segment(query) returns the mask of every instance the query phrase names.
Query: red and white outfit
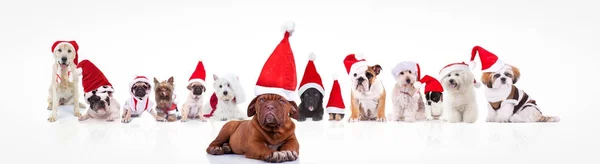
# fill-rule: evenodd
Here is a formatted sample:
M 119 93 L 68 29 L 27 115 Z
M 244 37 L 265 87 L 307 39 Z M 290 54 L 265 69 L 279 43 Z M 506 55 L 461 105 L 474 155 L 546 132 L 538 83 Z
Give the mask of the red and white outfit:
M 314 60 L 316 59 L 316 55 L 314 53 L 310 53 L 309 56 L 309 60 L 305 69 L 303 77 L 300 83 L 300 85 L 298 89 L 298 94 L 301 96 L 307 89 L 312 88 L 317 89 L 323 96 L 324 94 L 324 89 L 321 78 L 315 67 Z
M 294 93 L 298 84 L 297 81 L 296 68 L 293 51 L 292 50 L 289 41 L 289 37 L 294 33 L 294 23 L 290 22 L 284 26 L 285 31 L 283 39 L 281 41 L 274 50 L 265 63 L 258 78 L 255 88 L 255 94 L 256 96 L 264 94 L 276 94 L 281 96 L 290 101 L 294 101 L 298 99 L 298 96 Z
M 132 97 L 125 102 L 124 106 L 131 110 L 131 114 L 134 115 L 139 115 L 143 113 L 144 111 L 148 112 L 152 112 L 153 108 L 153 106 L 156 104 L 149 98 L 149 94 L 151 90 L 150 87 L 147 91 L 148 94 L 144 97 L 140 99 L 139 99 L 135 97 L 133 92 L 131 90 L 130 93 Z M 134 78 L 134 80 L 129 84 L 129 88 L 133 87 L 135 83 L 140 82 L 144 82 L 148 84 L 148 85 L 152 84 L 149 80 L 149 79 L 144 76 L 138 76 Z
M 73 64 L 78 65 L 78 53 L 79 47 L 76 41 L 58 41 L 54 42 L 51 48 L 51 52 L 54 53 L 56 50 L 56 48 L 62 45 L 68 45 L 72 47 L 75 51 L 75 56 L 73 60 Z M 62 79 L 60 75 L 61 69 L 61 67 L 58 67 L 58 70 L 56 76 L 56 82 L 59 83 L 63 80 Z M 68 73 L 69 81 L 72 81 L 72 78 L 70 70 Z
M 177 114 L 178 110 L 177 108 L 177 104 L 176 103 L 172 103 L 170 107 L 168 108 L 161 108 L 157 109 L 157 112 L 160 113 L 165 113 L 170 115 L 171 114 Z
M 330 93 L 328 102 L 326 106 L 326 111 L 329 113 L 341 114 L 345 114 L 345 104 L 344 104 L 340 86 L 336 75 L 334 75 L 333 78 L 334 79 L 333 84 L 331 89 L 331 93 Z

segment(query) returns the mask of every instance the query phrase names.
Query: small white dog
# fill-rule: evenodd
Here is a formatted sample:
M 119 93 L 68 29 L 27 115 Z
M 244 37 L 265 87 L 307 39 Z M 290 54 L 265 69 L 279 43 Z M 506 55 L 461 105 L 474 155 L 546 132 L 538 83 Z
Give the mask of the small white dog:
M 212 120 L 223 121 L 236 119 L 243 120 L 247 118 L 245 113 L 243 113 L 237 105 L 245 101 L 245 92 L 240 84 L 239 80 L 236 75 L 231 74 L 227 74 L 222 77 L 218 77 L 217 75 L 213 75 L 214 83 L 213 85 L 215 93 L 211 97 L 209 102 L 204 106 L 205 114 L 204 116 Z
M 535 100 L 530 97 L 527 93 L 522 90 L 517 88 L 515 85 L 520 77 L 520 72 L 518 68 L 510 65 L 504 65 L 498 72 L 486 72 L 482 73 L 481 81 L 485 84 L 484 93 L 489 103 L 488 106 L 488 115 L 486 121 L 489 122 L 512 122 L 516 123 L 535 122 L 559 122 L 559 117 L 543 116 Z
M 101 88 L 96 91 L 89 92 L 84 94 L 86 102 L 90 105 L 87 111 L 83 116 L 79 118 L 79 121 L 83 121 L 91 118 L 104 119 L 108 122 L 111 122 L 119 118 L 120 106 L 117 100 L 110 95 L 107 91 L 103 91 Z
M 79 102 L 79 77 L 81 73 L 78 71 L 76 67 L 78 63 L 78 44 L 74 41 L 56 41 L 52 47 L 52 51 L 55 60 L 53 65 L 52 72 L 51 84 L 49 88 L 48 101 L 48 110 L 51 110 L 51 114 L 47 120 L 54 123 L 57 119 L 57 109 L 59 105 L 73 105 L 73 112 L 76 117 L 81 117 L 80 108 L 86 108 L 85 104 Z
M 192 82 L 188 84 L 187 88 L 189 92 L 186 102 L 183 104 L 182 111 L 182 116 L 181 121 L 183 122 L 187 121 L 188 117 L 190 119 L 198 119 L 201 121 L 206 121 L 205 117 L 204 116 L 202 108 L 203 108 L 203 94 L 206 90 L 205 86 L 200 82 Z
M 447 121 L 453 123 L 459 122 L 474 123 L 478 117 L 478 110 L 476 98 L 475 88 L 481 85 L 475 81 L 474 76 L 466 63 L 462 62 L 463 63 L 453 63 L 446 66 L 440 71 L 440 78 L 442 82 L 442 86 L 446 93 L 444 102 L 444 116 Z
M 419 79 L 420 75 L 420 69 L 418 64 L 414 62 L 405 61 L 397 64 L 392 70 L 392 74 L 396 80 L 396 84 L 394 87 L 392 94 L 392 101 L 394 109 L 394 116 L 393 118 L 397 121 L 405 121 L 409 122 L 420 121 L 424 120 L 427 118 L 431 119 L 431 114 L 426 118 L 425 111 L 425 106 L 420 92 L 418 87 L 420 87 Z

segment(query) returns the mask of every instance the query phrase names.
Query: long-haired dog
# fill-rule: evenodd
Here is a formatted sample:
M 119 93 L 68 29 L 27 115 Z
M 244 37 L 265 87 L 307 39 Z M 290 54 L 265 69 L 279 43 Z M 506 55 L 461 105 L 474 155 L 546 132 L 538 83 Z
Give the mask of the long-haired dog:
M 512 122 L 516 123 L 535 122 L 559 122 L 559 117 L 547 116 L 543 115 L 535 100 L 532 98 L 525 92 L 515 86 L 521 75 L 520 70 L 516 67 L 509 65 L 504 65 L 501 69 L 495 72 L 482 72 L 481 80 L 485 85 L 484 92 L 488 102 L 488 115 L 486 119 L 487 122 Z
M 474 76 L 468 65 L 463 62 L 461 63 L 453 63 L 446 66 L 440 71 L 440 74 L 443 88 L 446 93 L 444 101 L 444 116 L 448 122 L 454 123 L 458 122 L 475 123 L 478 117 L 478 110 L 475 91 L 475 88 L 481 85 L 475 81 Z
M 242 87 L 238 78 L 233 74 L 227 74 L 222 77 L 216 76 L 218 75 L 213 75 L 214 82 L 213 87 L 215 92 L 212 94 L 209 102 L 205 104 L 204 108 L 206 112 L 204 116 L 213 120 L 219 121 L 223 121 L 235 119 L 243 120 L 247 117 L 245 115 L 237 105 L 244 102 L 246 98 L 245 93 Z
M 165 118 L 170 122 L 177 121 L 177 115 L 178 110 L 177 106 L 174 102 L 174 78 L 171 76 L 168 80 L 160 81 L 158 79 L 154 78 L 155 88 L 154 87 L 155 95 L 155 99 L 157 104 L 156 108 L 158 117 Z
M 108 87 L 102 87 L 98 89 L 84 94 L 85 100 L 89 105 L 89 108 L 83 116 L 79 118 L 79 121 L 83 121 L 89 119 L 89 118 L 104 119 L 108 122 L 111 122 L 119 118 L 120 105 L 116 99 L 112 95 L 112 91 L 107 91 L 104 89 Z
M 378 64 L 369 66 L 361 55 L 350 54 L 344 59 L 344 63 L 347 72 L 350 76 L 352 85 L 351 92 L 351 115 L 349 119 L 350 122 L 372 120 L 380 121 L 381 122 L 386 121 L 385 110 L 386 92 L 382 82 L 377 77 L 383 68 Z
M 131 122 L 131 117 L 139 117 L 142 113 L 147 112 L 151 114 L 155 120 L 160 122 L 165 121 L 165 117 L 159 117 L 154 109 L 155 102 L 149 98 L 152 90 L 151 82 L 147 77 L 143 76 L 136 76 L 132 82 L 130 82 L 129 87 L 131 98 L 125 101 L 124 107 L 124 112 L 122 118 L 122 123 L 127 123 Z
M 415 87 L 415 83 L 418 83 L 419 79 L 419 68 L 418 64 L 413 62 L 405 61 L 397 64 L 391 71 L 396 80 L 392 94 L 392 101 L 394 109 L 395 121 L 403 121 L 411 122 L 425 120 L 426 118 L 425 111 L 425 107 L 419 88 Z
M 86 108 L 85 104 L 79 102 L 79 77 L 81 73 L 78 71 L 76 67 L 78 63 L 78 44 L 74 41 L 56 41 L 52 47 L 52 51 L 54 58 L 54 63 L 52 68 L 51 83 L 49 89 L 48 100 L 47 98 L 48 105 L 47 109 L 51 111 L 51 115 L 46 119 L 50 122 L 56 122 L 58 113 L 57 109 L 59 105 L 73 105 L 73 112 L 76 117 L 81 117 L 80 108 Z
M 183 122 L 187 121 L 188 117 L 190 119 L 198 119 L 202 121 L 206 121 L 206 120 L 203 113 L 203 93 L 207 92 L 206 91 L 206 88 L 204 84 L 200 82 L 191 82 L 186 87 L 188 91 L 189 92 L 186 100 L 182 108 L 182 116 L 181 121 Z

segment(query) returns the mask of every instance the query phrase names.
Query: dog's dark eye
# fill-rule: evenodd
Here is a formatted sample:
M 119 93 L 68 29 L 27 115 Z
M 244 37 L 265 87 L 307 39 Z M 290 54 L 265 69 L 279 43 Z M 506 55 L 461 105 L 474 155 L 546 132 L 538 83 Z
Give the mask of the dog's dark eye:
M 451 77 L 451 74 L 448 74 L 447 77 Z
M 504 75 L 508 77 L 512 77 L 513 76 L 509 73 L 505 73 Z
M 259 100 L 261 103 L 265 101 L 264 98 L 260 98 Z
M 497 78 L 498 78 L 502 75 L 499 74 L 496 74 L 492 77 Z
M 355 77 L 358 75 L 355 73 L 352 75 Z
M 59 52 L 62 52 L 62 50 L 60 49 L 56 50 Z
M 71 50 L 66 51 L 69 53 L 70 53 L 73 51 Z
M 286 101 L 282 99 L 281 100 L 280 98 L 279 103 L 283 104 L 287 102 Z
M 400 72 L 400 75 L 404 75 L 404 72 Z
M 457 73 L 455 73 L 455 76 L 459 76 L 459 74 Z
M 366 77 L 370 79 L 371 78 L 374 76 L 370 73 L 368 73 L 367 72 Z
M 227 87 L 230 87 L 230 84 L 227 84 Z
M 412 74 L 412 71 L 409 70 L 408 73 L 411 74 Z
M 222 85 L 219 85 L 219 88 L 222 88 Z

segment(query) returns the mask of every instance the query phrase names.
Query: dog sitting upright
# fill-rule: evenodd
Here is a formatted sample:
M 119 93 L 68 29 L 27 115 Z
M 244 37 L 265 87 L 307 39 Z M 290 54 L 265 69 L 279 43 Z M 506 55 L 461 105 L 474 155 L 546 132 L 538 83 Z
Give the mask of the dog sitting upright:
M 177 121 L 177 115 L 176 115 L 178 111 L 177 105 L 174 101 L 174 78 L 171 76 L 168 80 L 160 82 L 158 79 L 154 78 L 155 88 L 154 87 L 155 93 L 155 97 L 157 104 L 156 108 L 158 117 L 165 118 L 170 122 Z
M 124 112 L 122 118 L 122 123 L 127 123 L 131 122 L 131 118 L 140 116 L 142 113 L 147 112 L 151 114 L 155 120 L 160 122 L 165 121 L 165 118 L 159 117 L 154 109 L 155 102 L 150 99 L 149 97 L 151 93 L 151 83 L 147 77 L 143 76 L 138 76 L 128 85 L 130 86 L 129 90 L 132 97 L 125 102 L 124 107 Z
M 424 84 L 425 86 L 424 93 L 426 102 L 425 105 L 425 111 L 426 119 L 429 120 L 438 120 L 442 117 L 444 107 L 443 106 L 443 94 L 444 90 L 442 86 L 438 80 L 431 76 L 427 75 L 426 75 L 421 78 L 420 83 Z
M 82 60 L 77 67 L 82 69 L 82 84 L 84 91 L 84 95 L 86 103 L 90 105 L 86 113 L 81 117 L 79 117 L 79 121 L 83 121 L 91 118 L 104 119 L 109 122 L 111 122 L 119 118 L 120 105 L 116 99 L 112 95 L 114 91 L 111 83 L 107 79 L 104 75 L 91 61 L 87 60 Z
M 478 52 L 482 65 L 482 71 L 481 80 L 485 85 L 484 91 L 486 98 L 488 101 L 488 115 L 486 119 L 487 122 L 511 122 L 515 123 L 538 122 L 559 122 L 560 118 L 552 116 L 547 116 L 543 115 L 534 99 L 530 97 L 527 93 L 515 86 L 521 75 L 520 70 L 514 66 L 506 64 L 494 54 L 479 46 L 475 46 L 472 52 L 471 61 L 474 66 L 474 58 Z
M 245 102 L 245 93 L 238 78 L 233 74 L 229 73 L 221 77 L 214 75 L 213 76 L 214 81 L 213 86 L 215 92 L 211 96 L 210 101 L 202 108 L 205 109 L 205 113 L 204 117 L 208 118 L 214 121 L 224 121 L 236 119 L 240 120 L 244 120 L 246 117 L 244 113 L 239 109 L 238 104 Z
M 420 91 L 419 93 L 420 81 L 420 68 L 418 63 L 408 61 L 404 61 L 397 64 L 392 70 L 392 74 L 396 80 L 396 84 L 392 93 L 392 104 L 393 102 L 395 121 L 406 121 L 408 122 L 421 121 L 432 116 L 426 117 L 425 111 L 425 107 Z
M 80 108 L 86 108 L 85 104 L 79 102 L 79 89 L 78 85 L 80 72 L 76 68 L 78 61 L 78 44 L 74 41 L 56 41 L 52 46 L 52 52 L 54 56 L 54 61 L 51 78 L 51 84 L 49 88 L 48 97 L 47 101 L 48 105 L 47 109 L 51 111 L 51 115 L 46 119 L 50 122 L 55 122 L 58 114 L 58 106 L 63 105 L 73 105 L 73 112 L 76 117 L 80 117 L 81 115 Z
M 358 59 L 363 57 L 350 54 L 344 59 L 344 63 L 347 72 L 351 77 L 352 86 L 351 91 L 351 115 L 349 121 L 353 122 L 361 120 L 367 120 L 386 121 L 385 110 L 386 93 L 382 82 L 377 77 L 383 68 L 379 65 L 368 66 L 365 59 Z
M 451 123 L 463 122 L 470 123 L 476 122 L 478 115 L 478 109 L 476 97 L 475 88 L 480 87 L 480 83 L 476 81 L 469 67 L 466 63 L 462 62 L 460 63 L 455 63 L 449 64 L 440 70 L 440 79 L 445 92 L 446 93 L 444 102 L 444 116 L 447 121 Z
M 317 56 L 313 53 L 310 53 L 308 62 L 302 79 L 299 87 L 298 92 L 300 95 L 301 102 L 299 105 L 299 116 L 298 121 L 304 121 L 308 118 L 311 117 L 313 121 L 319 121 L 323 119 L 324 111 L 323 105 L 324 91 L 320 75 L 317 71 L 314 62 Z
M 196 68 L 190 77 L 187 87 L 186 87 L 189 92 L 185 103 L 183 104 L 181 121 L 184 122 L 188 119 L 198 119 L 201 121 L 206 121 L 203 110 L 203 95 L 206 91 L 205 83 L 206 73 L 204 66 L 202 61 L 198 61 Z

